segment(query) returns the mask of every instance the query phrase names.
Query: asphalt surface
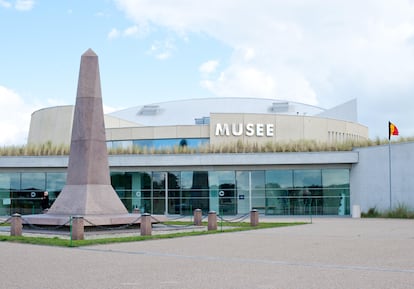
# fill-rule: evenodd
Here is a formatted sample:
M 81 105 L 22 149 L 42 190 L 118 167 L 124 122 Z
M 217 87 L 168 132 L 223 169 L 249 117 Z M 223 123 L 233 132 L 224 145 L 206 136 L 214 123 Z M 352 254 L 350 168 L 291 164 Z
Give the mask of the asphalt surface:
M 414 288 L 414 220 L 355 219 L 347 218 L 327 219 L 313 219 L 313 224 L 280 228 L 149 241 L 73 248 L 65 248 L 0 242 L 0 265 L 1 279 L 0 288 L 51 288 L 55 289 L 76 288 L 180 288 L 293 288 L 297 289 L 324 288 L 376 288 Z

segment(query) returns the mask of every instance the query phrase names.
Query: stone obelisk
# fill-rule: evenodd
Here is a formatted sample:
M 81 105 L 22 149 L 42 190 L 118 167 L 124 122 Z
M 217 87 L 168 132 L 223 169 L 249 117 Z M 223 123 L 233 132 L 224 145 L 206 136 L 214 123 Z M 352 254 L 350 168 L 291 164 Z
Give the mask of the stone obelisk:
M 98 56 L 90 48 L 81 57 L 80 68 L 72 132 L 66 184 L 46 215 L 78 215 L 82 216 L 95 215 L 122 215 L 128 212 L 111 185 L 106 142 L 104 119 L 102 100 Z

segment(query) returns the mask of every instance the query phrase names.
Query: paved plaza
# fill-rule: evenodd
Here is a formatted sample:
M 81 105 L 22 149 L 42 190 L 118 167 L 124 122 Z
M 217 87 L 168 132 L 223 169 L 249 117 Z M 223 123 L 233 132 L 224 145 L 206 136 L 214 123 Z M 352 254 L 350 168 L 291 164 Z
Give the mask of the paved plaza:
M 180 288 L 293 288 L 297 289 L 322 288 L 376 288 L 414 288 L 414 220 L 359 219 L 343 218 L 314 218 L 312 224 L 288 227 L 209 235 L 75 248 L 66 248 L 12 243 L 4 242 L 0 243 L 0 266 L 2 277 L 0 288 L 54 288 L 94 288 Z

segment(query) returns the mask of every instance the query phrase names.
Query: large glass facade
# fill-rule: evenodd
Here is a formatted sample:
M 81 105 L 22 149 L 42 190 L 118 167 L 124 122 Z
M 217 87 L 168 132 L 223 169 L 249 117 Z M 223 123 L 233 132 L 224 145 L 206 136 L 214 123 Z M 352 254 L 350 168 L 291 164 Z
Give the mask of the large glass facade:
M 16 212 L 23 214 L 36 214 L 41 212 L 41 198 L 45 190 L 49 191 L 49 197 L 52 203 L 54 201 L 61 191 L 66 181 L 66 173 L 62 173 L 58 172 L 54 173 L 34 172 L 29 173 L 0 173 L 0 215 L 9 215 Z
M 226 170 L 196 171 L 179 171 L 111 172 L 111 184 L 130 213 L 137 208 L 144 212 L 155 214 L 169 214 L 190 215 L 196 207 L 202 209 L 204 213 L 213 210 L 222 215 L 229 215 L 246 214 L 252 209 L 256 209 L 260 212 L 267 215 L 350 215 L 349 169 L 288 169 L 266 170 Z M 66 178 L 66 173 L 56 172 L 43 173 L 39 172 L 29 173 L 19 173 L 0 173 L 0 215 L 7 215 L 16 212 L 23 214 L 41 213 L 40 200 L 43 191 L 48 189 L 52 203 L 64 186 Z
M 111 141 L 107 141 L 107 147 L 111 149 L 126 148 L 134 146 L 144 148 L 144 147 L 149 148 L 159 149 L 172 148 L 176 146 L 186 146 L 189 148 L 196 149 L 200 147 L 209 143 L 209 138 L 176 138 L 172 139 L 158 139 L 136 140 L 129 140 Z

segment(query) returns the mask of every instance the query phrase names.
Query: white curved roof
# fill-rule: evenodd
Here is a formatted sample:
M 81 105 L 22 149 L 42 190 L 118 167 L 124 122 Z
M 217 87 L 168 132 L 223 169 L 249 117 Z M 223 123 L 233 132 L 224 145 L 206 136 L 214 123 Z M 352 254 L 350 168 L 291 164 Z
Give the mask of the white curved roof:
M 311 116 L 320 114 L 326 111 L 325 109 L 318 107 L 296 102 L 273 99 L 253 98 L 235 98 L 210 98 L 190 99 L 156 103 L 134 107 L 110 113 L 109 115 L 133 122 L 145 126 L 178 125 L 194 125 L 196 119 L 201 119 L 206 117 L 210 117 L 210 113 L 250 113 L 267 114 L 272 113 L 276 114 L 305 115 Z

